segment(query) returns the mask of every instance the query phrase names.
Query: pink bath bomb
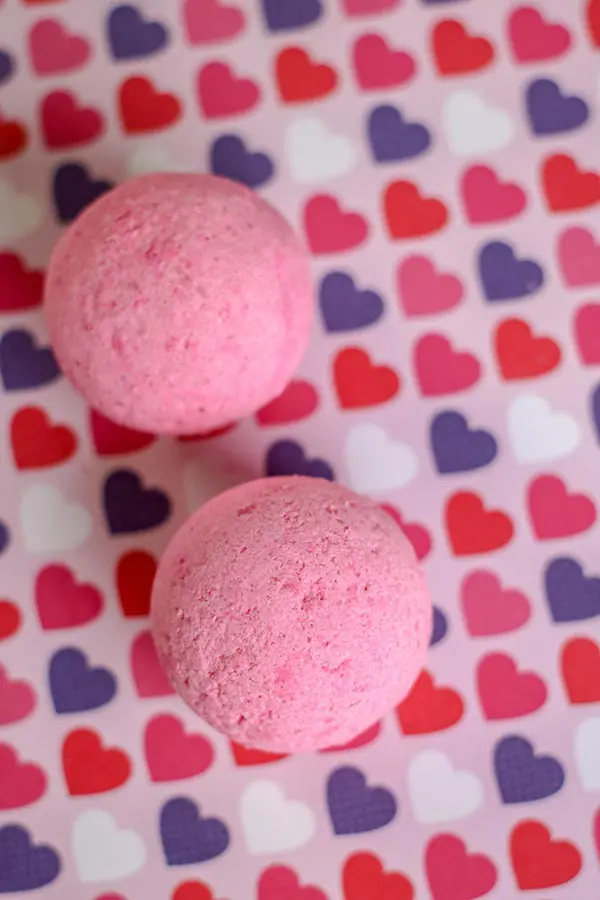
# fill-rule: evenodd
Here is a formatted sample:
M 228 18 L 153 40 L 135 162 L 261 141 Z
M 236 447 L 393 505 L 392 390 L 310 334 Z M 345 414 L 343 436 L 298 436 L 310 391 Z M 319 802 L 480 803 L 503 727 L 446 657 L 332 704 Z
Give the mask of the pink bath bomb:
M 313 307 L 313 295 L 307 254 L 285 220 L 257 194 L 236 183 L 209 175 L 153 174 L 128 181 L 90 205 L 57 243 L 46 280 L 45 309 L 52 343 L 61 368 L 90 405 L 117 422 L 149 432 L 185 434 L 211 430 L 252 413 L 282 392 L 306 349 Z
M 238 743 L 273 752 L 308 751 L 346 743 L 378 720 L 406 695 L 424 663 L 431 633 L 432 610 L 424 577 L 410 543 L 391 517 L 373 502 L 325 480 L 298 477 L 256 480 L 228 491 L 204 504 L 182 527 L 166 551 L 155 580 L 151 609 L 154 639 L 166 673 L 181 696 L 206 721 Z

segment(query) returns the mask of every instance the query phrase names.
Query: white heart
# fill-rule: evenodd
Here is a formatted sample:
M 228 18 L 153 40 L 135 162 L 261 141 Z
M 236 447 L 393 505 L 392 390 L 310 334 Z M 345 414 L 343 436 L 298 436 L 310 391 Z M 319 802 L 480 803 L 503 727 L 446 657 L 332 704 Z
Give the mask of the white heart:
M 250 853 L 256 854 L 281 852 L 299 847 L 311 840 L 316 830 L 315 816 L 309 807 L 300 801 L 288 800 L 279 785 L 266 780 L 253 782 L 247 786 L 242 795 L 240 803 L 240 813 L 245 841 Z
M 580 780 L 584 789 L 591 791 L 600 790 L 600 717 L 586 719 L 576 729 L 574 741 L 574 754 Z
M 41 222 L 43 213 L 43 209 L 35 198 L 24 193 L 20 193 L 4 180 L 0 180 L 0 245 L 9 243 L 27 236 L 37 229 Z
M 324 123 L 315 118 L 296 119 L 288 128 L 285 137 L 285 152 L 293 177 L 298 183 L 305 184 L 327 181 L 350 171 L 356 164 L 357 154 L 354 144 L 347 138 L 330 131 Z
M 164 172 L 187 173 L 193 171 L 191 167 L 187 166 L 181 162 L 171 159 L 168 155 L 162 148 L 151 145 L 141 146 L 130 158 L 127 165 L 128 173 L 132 176 Z
M 120 829 L 112 816 L 108 812 L 97 810 L 90 810 L 79 815 L 74 826 L 72 838 L 73 851 L 80 880 L 85 883 L 99 882 L 117 879 L 130 875 L 138 871 L 145 863 L 147 854 L 145 845 L 139 835 L 132 830 Z
M 393 441 L 382 428 L 370 423 L 364 423 L 351 429 L 346 440 L 346 458 L 349 471 L 351 485 L 357 492 L 372 493 L 385 492 L 405 485 L 414 479 L 418 471 L 418 456 L 408 444 Z
M 79 503 L 67 501 L 56 487 L 49 485 L 34 485 L 25 492 L 20 507 L 20 519 L 26 547 L 33 553 L 57 552 L 75 549 L 84 543 L 92 532 L 93 520 L 87 509 Z
M 458 156 L 467 156 L 478 155 L 503 148 L 509 144 L 514 134 L 513 121 L 507 113 L 489 106 L 474 91 L 464 90 L 452 94 L 446 101 L 443 112 L 444 128 L 450 149 Z
M 508 411 L 507 426 L 511 444 L 516 459 L 522 463 L 533 463 L 560 458 L 570 454 L 579 445 L 581 438 L 579 425 L 575 419 L 564 413 L 554 412 L 546 400 L 536 395 L 531 394 L 517 397 L 512 403 Z
M 250 480 L 251 476 L 215 454 L 214 456 L 206 456 L 195 458 L 184 465 L 183 472 L 183 485 L 186 504 L 190 513 L 194 512 L 203 504 L 224 491 Z
M 429 750 L 421 753 L 411 761 L 408 772 L 408 786 L 415 817 L 419 823 L 443 823 L 465 818 L 477 810 L 483 804 L 483 788 L 478 778 L 470 772 L 455 770 L 451 761 L 445 754 L 434 750 Z

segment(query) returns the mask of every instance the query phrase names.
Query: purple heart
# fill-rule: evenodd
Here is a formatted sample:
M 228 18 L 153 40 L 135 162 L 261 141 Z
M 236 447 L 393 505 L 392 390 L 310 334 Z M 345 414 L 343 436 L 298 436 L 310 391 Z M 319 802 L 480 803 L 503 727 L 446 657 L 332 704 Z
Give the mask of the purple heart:
M 470 430 L 466 418 L 458 412 L 448 411 L 435 415 L 430 428 L 430 440 L 437 469 L 442 474 L 446 474 L 469 471 L 489 465 L 497 456 L 498 448 L 497 443 L 492 434 L 483 430 Z
M 85 654 L 77 648 L 64 648 L 55 652 L 50 661 L 49 670 L 49 682 L 54 708 L 58 714 L 90 711 L 108 704 L 116 694 L 117 686 L 115 677 L 108 669 L 101 667 L 90 667 Z
M 104 509 L 110 532 L 113 535 L 145 531 L 162 525 L 171 515 L 171 500 L 162 490 L 145 488 L 138 473 L 131 470 L 116 470 L 106 478 L 103 491 Z
M 600 384 L 594 391 L 592 397 L 591 409 L 592 415 L 592 420 L 595 427 L 598 439 L 600 442 Z
M 568 96 L 563 94 L 560 87 L 555 81 L 548 79 L 540 79 L 532 82 L 528 87 L 526 94 L 526 104 L 529 117 L 534 134 L 539 136 L 555 134 L 573 130 L 584 124 L 589 119 L 589 108 L 587 103 L 582 99 L 576 96 Z
M 358 769 L 351 767 L 343 767 L 332 771 L 327 784 L 327 802 L 331 820 L 335 834 L 340 835 L 362 834 L 384 827 L 396 817 L 397 805 L 394 795 L 387 789 L 379 786 L 375 787 L 368 786 L 364 774 Z
M 454 3 L 458 2 L 462 2 L 462 0 L 421 0 L 422 3 L 426 5 L 437 5 Z
M 320 307 L 326 330 L 331 333 L 343 332 L 362 328 L 374 323 L 380 319 L 384 311 L 384 304 L 380 295 L 373 290 L 358 290 L 351 275 L 341 272 L 333 272 L 326 275 L 321 281 L 319 291 Z
M 445 637 L 449 628 L 447 616 L 442 610 L 437 607 L 434 607 L 433 612 L 433 627 L 430 642 L 431 647 L 441 642 Z
M 20 329 L 15 329 L 5 333 L 0 341 L 0 374 L 6 391 L 36 388 L 49 384 L 58 378 L 61 374 L 52 350 L 45 347 L 37 347 L 33 336 L 27 331 Z
M 545 587 L 547 600 L 553 620 L 558 623 L 564 623 L 587 620 L 600 615 L 600 577 L 587 577 L 584 573 L 581 565 L 574 559 L 566 557 L 555 558 L 548 566 L 545 575 Z
M 7 527 L 4 523 L 0 521 L 0 554 L 6 549 L 9 544 L 10 540 L 10 535 L 9 531 Z
M 116 60 L 127 60 L 145 57 L 161 50 L 168 45 L 168 33 L 165 27 L 160 23 L 146 20 L 136 6 L 123 5 L 114 8 L 110 13 L 107 24 L 108 39 L 113 56 Z
M 263 10 L 266 23 L 270 31 L 284 31 L 303 27 L 311 24 L 318 20 L 323 14 L 323 8 L 321 0 L 262 0 Z
M 80 212 L 95 200 L 114 187 L 114 183 L 107 180 L 95 180 L 91 178 L 85 166 L 75 163 L 69 163 L 58 167 L 55 171 L 53 182 L 53 192 L 56 214 L 61 222 L 68 223 L 74 220 Z
M 525 298 L 539 290 L 544 282 L 544 273 L 542 269 L 536 262 L 529 260 L 521 260 L 516 257 L 512 247 L 505 243 L 497 241 L 485 245 L 480 252 L 479 261 L 479 267 L 480 277 L 487 301 L 499 301 Z
M 431 137 L 427 128 L 422 124 L 405 120 L 401 112 L 393 106 L 379 106 L 371 112 L 368 124 L 369 139 L 373 156 L 377 162 L 394 162 L 413 158 L 421 155 L 430 147 Z
M 294 441 L 290 440 L 283 440 L 275 443 L 268 449 L 266 463 L 266 474 L 271 477 L 289 475 L 301 475 L 326 479 L 332 481 L 336 480 L 332 467 L 322 459 L 310 459 L 306 457 L 303 447 Z
M 208 861 L 224 853 L 230 842 L 229 832 L 224 822 L 216 818 L 203 818 L 196 804 L 190 799 L 183 797 L 176 797 L 166 802 L 160 812 L 160 830 L 162 843 L 167 865 L 171 866 L 188 865 Z
M 61 867 L 60 855 L 50 846 L 33 844 L 29 832 L 22 826 L 13 824 L 0 828 L 0 895 L 35 890 L 52 882 L 58 877 Z
M 527 740 L 519 736 L 510 736 L 498 741 L 494 753 L 494 766 L 497 783 L 503 803 L 508 804 L 532 802 L 550 797 L 562 789 L 565 779 L 563 766 L 552 756 L 536 756 L 532 744 Z
M 237 181 L 255 189 L 265 184 L 274 176 L 274 166 L 270 157 L 264 153 L 248 151 L 242 139 L 235 135 L 223 135 L 215 140 L 211 148 L 210 157 L 211 170 L 214 174 Z
M 0 50 L 0 83 L 8 80 L 14 72 L 14 59 L 9 53 L 3 50 Z

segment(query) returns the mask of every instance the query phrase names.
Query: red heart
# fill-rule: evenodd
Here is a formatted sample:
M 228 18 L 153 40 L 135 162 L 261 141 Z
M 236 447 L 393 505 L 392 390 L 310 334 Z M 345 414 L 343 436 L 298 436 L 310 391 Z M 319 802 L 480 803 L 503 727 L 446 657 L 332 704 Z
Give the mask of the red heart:
M 381 861 L 376 855 L 365 852 L 361 852 L 352 854 L 345 862 L 342 876 L 343 880 L 344 900 L 390 900 L 414 900 L 414 889 L 410 880 L 404 875 L 398 872 L 386 872 Z
M 471 353 L 454 351 L 449 340 L 442 334 L 429 334 L 422 337 L 415 346 L 413 362 L 416 376 L 421 392 L 425 396 L 442 396 L 461 392 L 473 386 L 481 376 L 481 364 Z
M 194 881 L 188 881 L 177 886 L 172 895 L 171 900 L 215 900 L 212 890 L 204 882 Z
M 416 72 L 416 64 L 414 58 L 407 52 L 391 49 L 383 36 L 376 34 L 366 34 L 356 40 L 353 52 L 355 69 L 358 83 L 363 90 L 375 90 L 403 85 L 411 80 Z
M 563 481 L 557 476 L 546 475 L 538 477 L 531 482 L 528 489 L 528 508 L 534 534 L 540 540 L 549 540 L 577 535 L 590 529 L 596 521 L 596 509 L 592 500 L 586 495 L 569 493 Z
M 262 426 L 279 425 L 286 425 L 301 421 L 309 417 L 319 408 L 319 396 L 314 386 L 305 380 L 295 380 L 290 382 L 282 394 L 264 407 L 256 415 L 257 420 Z
M 600 47 L 600 0 L 589 0 L 587 7 L 587 22 L 591 38 L 594 46 Z
M 35 802 L 43 796 L 46 790 L 47 780 L 45 772 L 39 766 L 29 763 L 23 763 L 19 761 L 16 751 L 9 745 L 0 743 L 0 810 L 4 810 L 20 808 Z
M 205 44 L 218 42 L 231 39 L 244 30 L 246 22 L 243 12 L 236 6 L 221 3 L 217 0 L 185 0 L 184 7 L 184 21 L 189 42 L 193 44 Z
M 514 527 L 510 518 L 501 511 L 486 509 L 480 497 L 474 492 L 461 491 L 454 494 L 447 501 L 445 514 L 446 520 L 446 528 L 452 550 L 455 556 L 485 554 L 501 548 L 510 543 L 514 534 Z
M 418 560 L 421 561 L 427 557 L 431 551 L 432 547 L 432 537 L 428 530 L 422 525 L 404 520 L 399 510 L 388 504 L 383 504 L 381 508 L 389 514 L 397 523 L 411 543 L 415 551 Z
M 492 168 L 484 165 L 470 167 L 463 175 L 461 186 L 465 207 L 469 221 L 474 224 L 486 224 L 504 221 L 516 217 L 525 209 L 527 202 L 526 194 L 518 185 L 501 182 Z
M 586 286 L 600 283 L 600 244 L 597 244 L 593 233 L 585 228 L 575 227 L 564 231 L 560 236 L 558 253 L 565 281 L 570 287 Z
M 355 248 L 364 243 L 368 235 L 368 225 L 366 220 L 358 213 L 342 211 L 335 197 L 327 195 L 317 195 L 308 200 L 304 209 L 304 226 L 307 238 L 311 251 L 315 254 L 340 253 Z
M 542 170 L 542 178 L 546 197 L 550 211 L 559 212 L 585 209 L 595 205 L 600 201 L 600 175 L 594 172 L 586 172 L 580 170 L 574 158 L 565 154 L 557 154 L 550 157 L 544 162 Z
M 440 834 L 432 838 L 427 845 L 425 857 L 426 872 L 433 900 L 474 900 L 488 894 L 497 882 L 497 871 L 492 861 L 484 855 L 468 853 L 464 842 L 458 837 L 448 834 Z
M 40 305 L 42 301 L 44 285 L 44 273 L 40 271 L 27 269 L 21 257 L 13 253 L 0 253 L 0 312 L 14 312 L 31 309 Z
M 37 703 L 36 696 L 32 688 L 27 682 L 18 680 L 11 680 L 6 669 L 0 664 L 0 725 L 6 725 L 20 721 L 30 715 Z
M 294 870 L 285 866 L 280 865 L 270 867 L 261 873 L 258 884 L 258 900 L 299 900 L 327 900 L 326 896 L 319 888 L 312 886 L 301 886 L 297 875 Z
M 539 10 L 531 7 L 519 7 L 510 15 L 508 29 L 514 55 L 517 61 L 521 63 L 538 62 L 551 60 L 561 56 L 568 51 L 572 42 L 571 35 L 567 28 L 559 24 L 547 22 Z
M 288 754 L 280 754 L 248 748 L 230 740 L 230 746 L 235 764 L 240 767 L 269 764 L 287 758 Z
M 387 402 L 397 395 L 400 389 L 400 380 L 394 369 L 383 365 L 374 365 L 367 353 L 359 348 L 342 349 L 335 357 L 333 363 L 334 383 L 341 409 L 359 409 L 372 407 Z
M 103 117 L 96 109 L 89 107 L 80 107 L 75 96 L 67 91 L 54 91 L 46 96 L 42 101 L 40 111 L 43 134 L 46 146 L 51 149 L 64 149 L 88 144 L 97 138 L 102 134 L 104 127 Z
M 381 732 L 381 723 L 377 722 L 352 740 L 342 745 L 332 746 L 319 751 L 324 753 L 333 752 L 339 752 L 356 749 L 373 743 L 378 737 Z
M 125 900 L 122 895 L 118 895 L 113 893 L 109 894 L 105 894 L 95 899 L 98 900 Z
M 144 449 L 156 441 L 155 435 L 131 429 L 119 424 L 115 423 L 94 410 L 90 410 L 90 423 L 94 447 L 99 456 L 108 456 L 129 454 Z
M 343 0 L 343 5 L 348 16 L 355 16 L 370 15 L 374 13 L 385 12 L 396 8 L 402 0 Z
M 575 317 L 575 329 L 577 344 L 582 362 L 586 365 L 600 365 L 600 304 L 590 303 L 579 308 Z
M 456 725 L 462 719 L 465 709 L 464 700 L 458 692 L 448 687 L 437 687 L 430 673 L 424 670 L 419 676 L 405 700 L 396 707 L 396 715 L 402 731 L 406 735 L 420 735 L 429 734 L 449 729 Z
M 408 181 L 397 181 L 390 184 L 385 190 L 384 201 L 385 215 L 390 236 L 394 239 L 400 239 L 422 237 L 436 232 L 444 228 L 448 221 L 448 210 L 444 203 L 436 198 L 424 198 L 420 193 L 418 186 Z
M 95 731 L 88 729 L 76 729 L 68 734 L 63 743 L 62 752 L 62 763 L 68 791 L 71 796 L 77 796 L 106 793 L 121 786 L 129 779 L 131 772 L 131 764 L 129 758 L 123 751 L 113 748 L 104 748 L 100 737 Z
M 182 110 L 180 101 L 174 94 L 158 92 L 150 79 L 140 76 L 135 76 L 127 79 L 122 83 L 119 92 L 119 100 L 120 114 L 124 130 L 127 134 L 137 134 L 162 130 L 169 127 L 178 121 L 182 115 Z
M 308 102 L 326 97 L 336 89 L 338 82 L 338 75 L 330 65 L 314 62 L 306 51 L 298 47 L 289 47 L 280 52 L 276 61 L 276 79 L 279 92 L 283 101 L 289 103 L 299 103 Z
M 43 630 L 50 630 L 76 627 L 91 622 L 99 616 L 103 607 L 103 597 L 96 587 L 90 584 L 77 582 L 72 572 L 67 566 L 56 564 L 45 566 L 37 575 L 35 586 L 35 597 L 39 617 Z
M 55 466 L 67 461 L 75 454 L 77 447 L 77 437 L 71 429 L 63 425 L 53 425 L 45 411 L 36 407 L 26 407 L 16 412 L 12 419 L 10 428 L 12 449 L 16 467 L 21 470 L 44 468 Z
M 25 5 L 29 5 L 33 6 L 42 5 L 52 4 L 58 2 L 62 2 L 62 0 L 21 0 Z
M 584 637 L 570 639 L 564 645 L 561 656 L 561 666 L 562 676 L 569 702 L 574 705 L 593 703 L 600 703 L 600 647 L 592 639 Z
M 150 631 L 143 631 L 132 641 L 130 664 L 132 673 L 138 696 L 145 697 L 167 696 L 175 693 L 160 663 L 154 642 Z
M 0 121 L 0 161 L 9 159 L 18 155 L 27 148 L 29 141 L 28 134 L 24 126 L 18 121 Z
M 198 77 L 198 94 L 201 107 L 206 119 L 233 116 L 247 112 L 258 104 L 261 96 L 259 87 L 250 79 L 238 78 L 226 63 L 214 62 L 201 67 Z
M 209 769 L 214 760 L 214 750 L 208 739 L 200 734 L 188 734 L 180 720 L 176 716 L 165 714 L 156 716 L 150 720 L 146 727 L 144 739 L 145 755 L 152 782 L 167 782 L 190 778 L 203 773 Z
M 499 578 L 492 572 L 481 570 L 470 573 L 462 582 L 461 595 L 463 613 L 469 634 L 474 637 L 493 636 L 515 631 L 528 622 L 531 616 L 531 605 L 527 597 L 516 589 L 503 589 Z
M 549 829 L 541 822 L 534 820 L 526 820 L 516 825 L 510 836 L 510 852 L 513 868 L 518 885 L 521 890 L 540 890 L 565 884 L 575 878 L 580 872 L 582 865 L 581 854 L 575 845 L 567 841 L 553 841 Z
M 149 614 L 151 593 L 157 566 L 156 558 L 146 551 L 134 550 L 123 555 L 119 558 L 116 569 L 116 580 L 118 596 L 123 614 L 127 617 L 147 616 Z
M 559 366 L 562 357 L 561 350 L 557 343 L 551 338 L 534 336 L 531 327 L 524 321 L 516 318 L 506 320 L 500 323 L 496 330 L 495 339 L 495 348 L 499 366 L 502 376 L 505 380 L 517 380 L 533 378 L 549 373 Z
M 22 623 L 22 617 L 19 607 L 15 604 L 8 600 L 0 600 L 0 641 L 4 640 L 14 635 L 19 629 Z
M 410 256 L 400 264 L 397 274 L 397 285 L 401 304 L 407 317 L 432 315 L 452 309 L 460 304 L 464 296 L 464 288 L 462 283 L 456 276 L 438 272 L 433 264 L 428 258 L 420 256 Z
M 232 423 L 227 425 L 207 432 L 177 436 L 176 440 L 182 443 L 192 442 L 212 439 L 229 433 L 236 427 L 237 423 Z
M 511 719 L 528 715 L 544 706 L 548 695 L 545 683 L 538 675 L 528 672 L 519 672 L 516 663 L 509 655 L 502 653 L 490 653 L 481 660 L 477 668 L 477 686 L 481 705 L 486 719 L 491 720 Z
M 450 19 L 439 22 L 433 32 L 433 50 L 437 68 L 441 75 L 460 75 L 474 72 L 484 69 L 494 61 L 494 47 L 492 43 L 483 37 L 470 35 L 464 25 L 459 21 Z
M 29 35 L 29 52 L 34 71 L 39 75 L 62 74 L 77 69 L 86 63 L 91 54 L 91 45 L 86 39 L 68 33 L 60 20 L 50 19 L 37 22 L 32 28 Z

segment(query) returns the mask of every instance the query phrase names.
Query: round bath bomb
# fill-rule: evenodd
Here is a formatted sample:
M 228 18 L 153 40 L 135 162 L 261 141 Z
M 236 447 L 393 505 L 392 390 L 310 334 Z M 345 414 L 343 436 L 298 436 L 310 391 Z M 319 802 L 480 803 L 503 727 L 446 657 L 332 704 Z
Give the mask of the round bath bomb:
M 282 392 L 298 364 L 307 345 L 313 306 L 313 294 L 307 255 L 288 224 L 269 204 L 249 189 L 231 181 L 208 175 L 154 174 L 131 180 L 101 197 L 83 212 L 59 241 L 52 256 L 46 281 L 45 310 L 54 351 L 65 374 L 93 407 L 118 423 L 156 433 L 192 433 L 212 430 L 253 412 Z
M 298 477 L 255 480 L 232 489 L 207 502 L 182 527 L 166 551 L 157 571 L 151 606 L 154 639 L 166 673 L 181 696 L 206 721 L 238 743 L 274 752 L 308 751 L 346 743 L 383 716 L 406 695 L 424 663 L 431 633 L 432 610 L 424 578 L 410 543 L 390 516 L 373 502 L 325 480 Z

